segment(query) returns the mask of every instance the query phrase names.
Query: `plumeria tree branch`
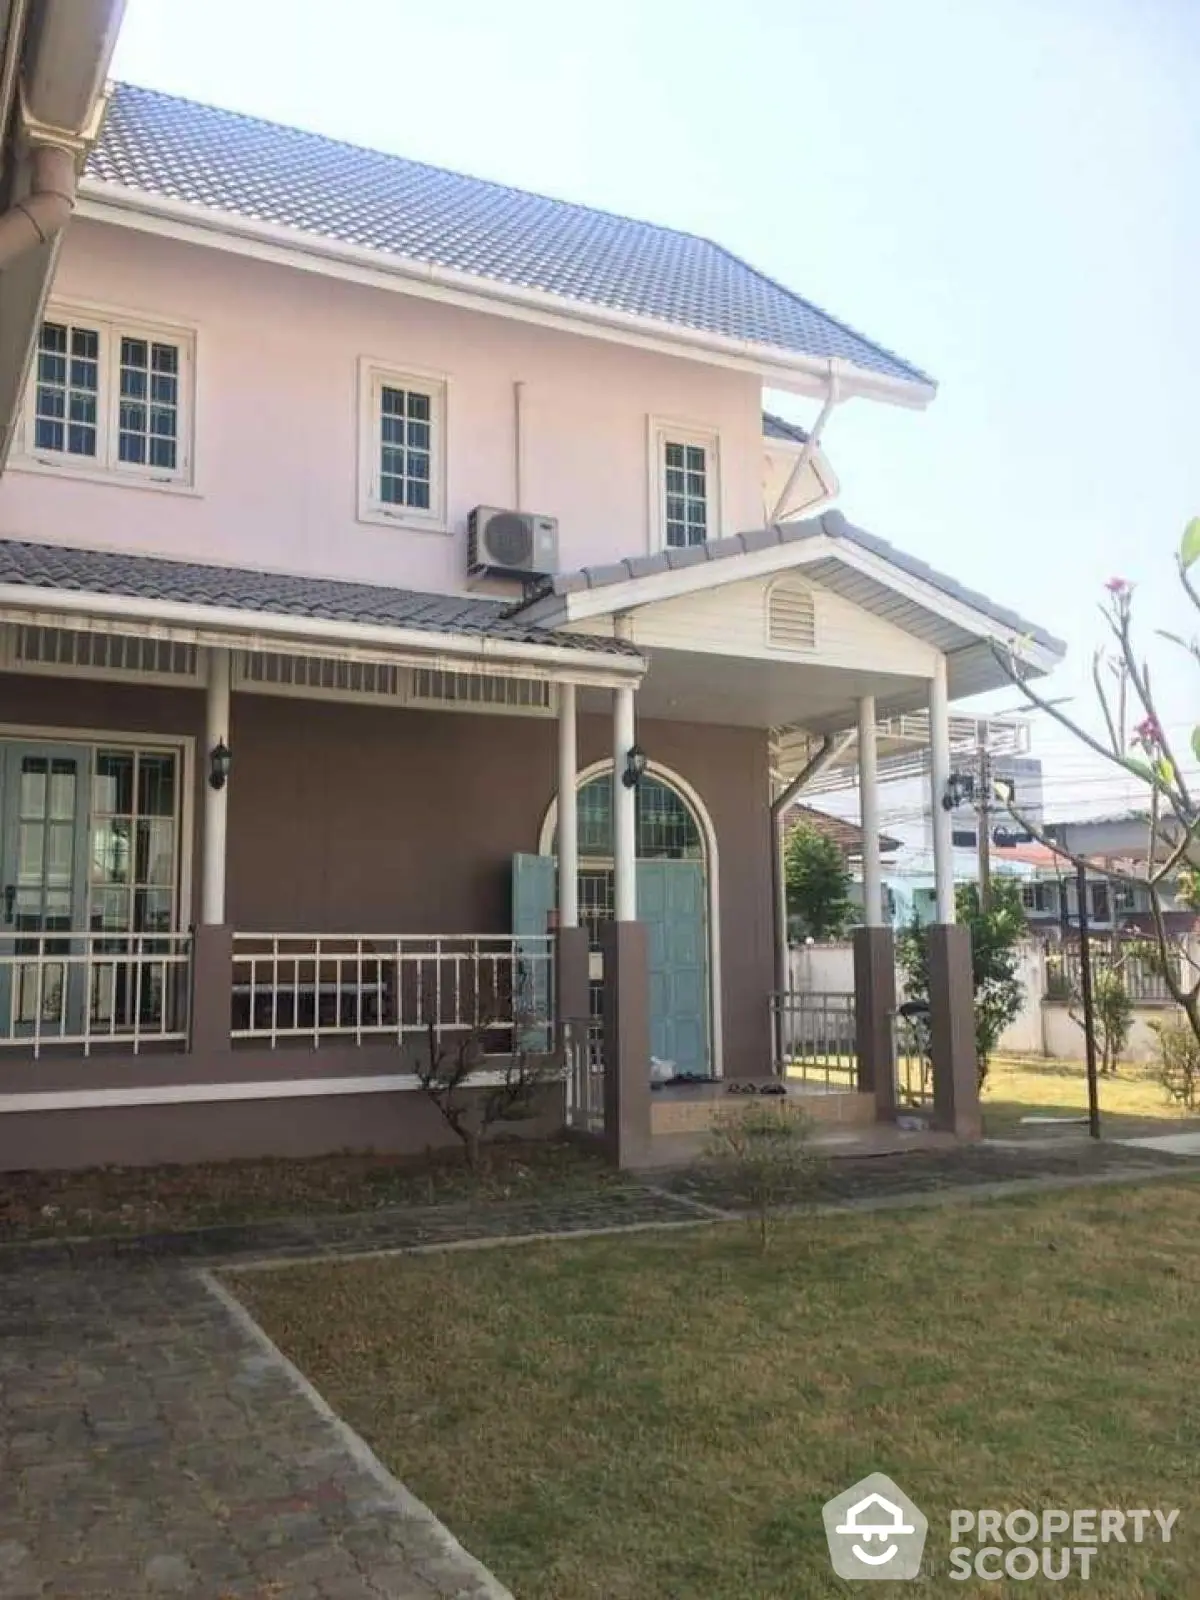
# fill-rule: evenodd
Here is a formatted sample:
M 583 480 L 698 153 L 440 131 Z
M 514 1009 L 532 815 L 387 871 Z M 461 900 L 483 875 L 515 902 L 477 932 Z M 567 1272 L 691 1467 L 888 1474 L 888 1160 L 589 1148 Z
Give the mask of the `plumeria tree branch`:
M 1146 864 L 1144 873 L 1078 853 L 1027 817 L 1009 800 L 1005 807 L 1023 831 L 1076 868 L 1146 892 L 1159 964 L 1170 994 L 1184 1012 L 1195 1036 L 1200 1042 L 1200 975 L 1194 983 L 1185 980 L 1181 953 L 1193 973 L 1200 970 L 1186 949 L 1181 950 L 1167 928 L 1164 897 L 1181 879 L 1197 899 L 1200 876 L 1200 809 L 1157 710 L 1154 682 L 1149 663 L 1138 651 L 1134 631 L 1134 587 L 1122 577 L 1108 581 L 1100 611 L 1113 644 L 1094 653 L 1091 665 L 1092 682 L 1103 721 L 1104 737 L 1098 736 L 1033 687 L 1016 640 L 1008 649 L 993 647 L 1001 666 L 1031 707 L 1044 713 L 1092 752 L 1148 787 Z M 1200 560 L 1200 517 L 1185 528 L 1175 562 L 1181 587 L 1200 614 L 1200 587 L 1192 574 Z M 1200 663 L 1200 642 L 1164 635 Z M 1200 728 L 1191 733 L 1191 754 L 1200 762 Z M 1129 727 L 1131 704 L 1138 723 Z

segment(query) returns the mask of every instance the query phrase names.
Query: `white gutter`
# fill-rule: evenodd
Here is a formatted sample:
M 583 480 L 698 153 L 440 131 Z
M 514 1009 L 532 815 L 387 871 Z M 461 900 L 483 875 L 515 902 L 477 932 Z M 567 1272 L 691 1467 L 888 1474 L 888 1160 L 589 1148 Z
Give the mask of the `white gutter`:
M 784 814 L 808 784 L 834 763 L 856 738 L 856 732 L 852 731 L 837 735 L 826 735 L 816 753 L 770 805 L 772 884 L 772 900 L 774 911 L 774 963 L 776 992 L 783 994 L 789 987 L 786 884 L 783 860 L 782 818 Z
M 305 232 L 296 228 L 87 177 L 81 181 L 78 216 L 186 239 L 212 247 L 236 250 L 310 271 L 327 272 L 329 263 L 339 264 L 354 281 L 495 312 L 499 305 L 507 315 L 607 337 L 676 355 L 700 355 L 759 374 L 771 386 L 824 395 L 828 386 L 829 359 L 799 355 L 765 343 L 675 325 L 660 319 L 593 305 L 533 287 L 502 282 L 467 272 Z M 933 384 L 895 378 L 840 361 L 843 398 L 854 395 L 921 410 L 936 396 Z
M 794 464 L 783 488 L 767 518 L 769 524 L 775 524 L 782 514 L 792 493 L 804 470 L 818 449 L 826 422 L 840 399 L 839 365 L 832 357 L 828 363 L 828 384 L 826 397 L 821 410 Z
M 335 649 L 338 644 L 385 650 L 391 655 L 406 651 L 427 663 L 431 654 L 484 663 L 497 668 L 507 664 L 528 668 L 559 668 L 564 680 L 610 687 L 639 682 L 648 665 L 644 657 L 503 639 L 487 635 L 464 634 L 299 617 L 182 602 L 5 584 L 0 586 L 0 611 L 17 611 L 30 623 L 47 613 L 69 619 L 98 617 L 150 626 L 191 630 L 199 642 L 231 643 L 221 635 L 252 636 L 260 648 L 291 641 L 319 642 Z

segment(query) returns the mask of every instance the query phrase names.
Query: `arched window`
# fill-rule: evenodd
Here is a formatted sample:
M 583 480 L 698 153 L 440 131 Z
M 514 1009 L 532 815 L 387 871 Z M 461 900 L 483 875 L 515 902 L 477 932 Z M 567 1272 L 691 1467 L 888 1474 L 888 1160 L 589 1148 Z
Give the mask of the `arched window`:
M 668 782 L 648 774 L 641 779 L 636 792 L 636 855 L 640 860 L 685 859 L 703 859 L 705 853 L 700 827 L 689 805 Z M 614 854 L 612 816 L 612 778 L 610 772 L 603 772 L 586 781 L 578 791 L 578 821 L 580 859 L 610 861 Z

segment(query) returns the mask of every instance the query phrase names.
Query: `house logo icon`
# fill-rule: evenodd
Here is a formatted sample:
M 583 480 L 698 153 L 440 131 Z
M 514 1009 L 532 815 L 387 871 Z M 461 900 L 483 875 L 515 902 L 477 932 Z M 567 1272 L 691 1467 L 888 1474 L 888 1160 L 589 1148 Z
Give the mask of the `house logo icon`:
M 828 1502 L 822 1512 L 834 1572 L 844 1579 L 913 1579 L 919 1574 L 928 1525 L 926 1518 L 896 1484 L 882 1473 L 872 1474 Z

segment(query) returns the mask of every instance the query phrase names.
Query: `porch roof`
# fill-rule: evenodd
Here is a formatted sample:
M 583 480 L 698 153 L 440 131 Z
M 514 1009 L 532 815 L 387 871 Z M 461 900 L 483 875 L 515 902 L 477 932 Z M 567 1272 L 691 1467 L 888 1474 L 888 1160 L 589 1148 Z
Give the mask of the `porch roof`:
M 564 619 L 574 613 L 569 597 L 698 567 L 772 551 L 776 547 L 797 546 L 796 556 L 821 583 L 948 651 L 964 645 L 963 629 L 938 628 L 919 595 L 900 596 L 897 585 L 889 585 L 887 568 L 899 579 L 914 579 L 930 594 L 974 613 L 992 628 L 1031 643 L 1055 659 L 1065 654 L 1066 644 L 1033 623 L 877 536 L 851 524 L 840 511 L 832 510 L 813 518 L 732 535 L 688 548 L 671 548 L 545 579 L 531 598 L 512 608 L 509 615 Z M 879 577 L 870 576 L 848 563 L 860 552 L 878 563 Z M 803 547 L 820 541 L 829 548 L 812 550 L 813 561 L 804 560 Z M 730 568 L 728 575 L 714 576 L 710 582 L 734 581 L 743 574 Z M 631 603 L 615 593 L 611 597 L 612 608 Z M 597 614 L 599 607 L 588 606 L 588 614 Z M 779 568 L 789 564 L 785 558 L 774 564 Z
M 625 679 L 645 664 L 636 646 L 620 639 L 559 631 L 513 614 L 510 603 L 481 597 L 432 594 L 384 586 L 179 561 L 151 556 L 0 540 L 0 606 L 32 611 L 66 609 L 82 618 L 90 614 L 118 619 L 123 629 L 132 621 L 151 623 L 157 618 L 174 631 L 189 626 L 229 632 L 235 644 L 240 621 L 262 649 L 259 633 L 270 618 L 272 634 L 308 635 L 317 629 L 326 649 L 334 649 L 341 634 L 349 645 L 360 643 L 368 629 L 374 646 L 403 648 L 410 635 L 427 636 L 430 650 L 459 641 L 465 653 L 487 646 L 499 664 L 509 652 L 530 661 L 538 655 L 568 670 L 572 657 L 584 668 L 589 658 L 602 658 Z

